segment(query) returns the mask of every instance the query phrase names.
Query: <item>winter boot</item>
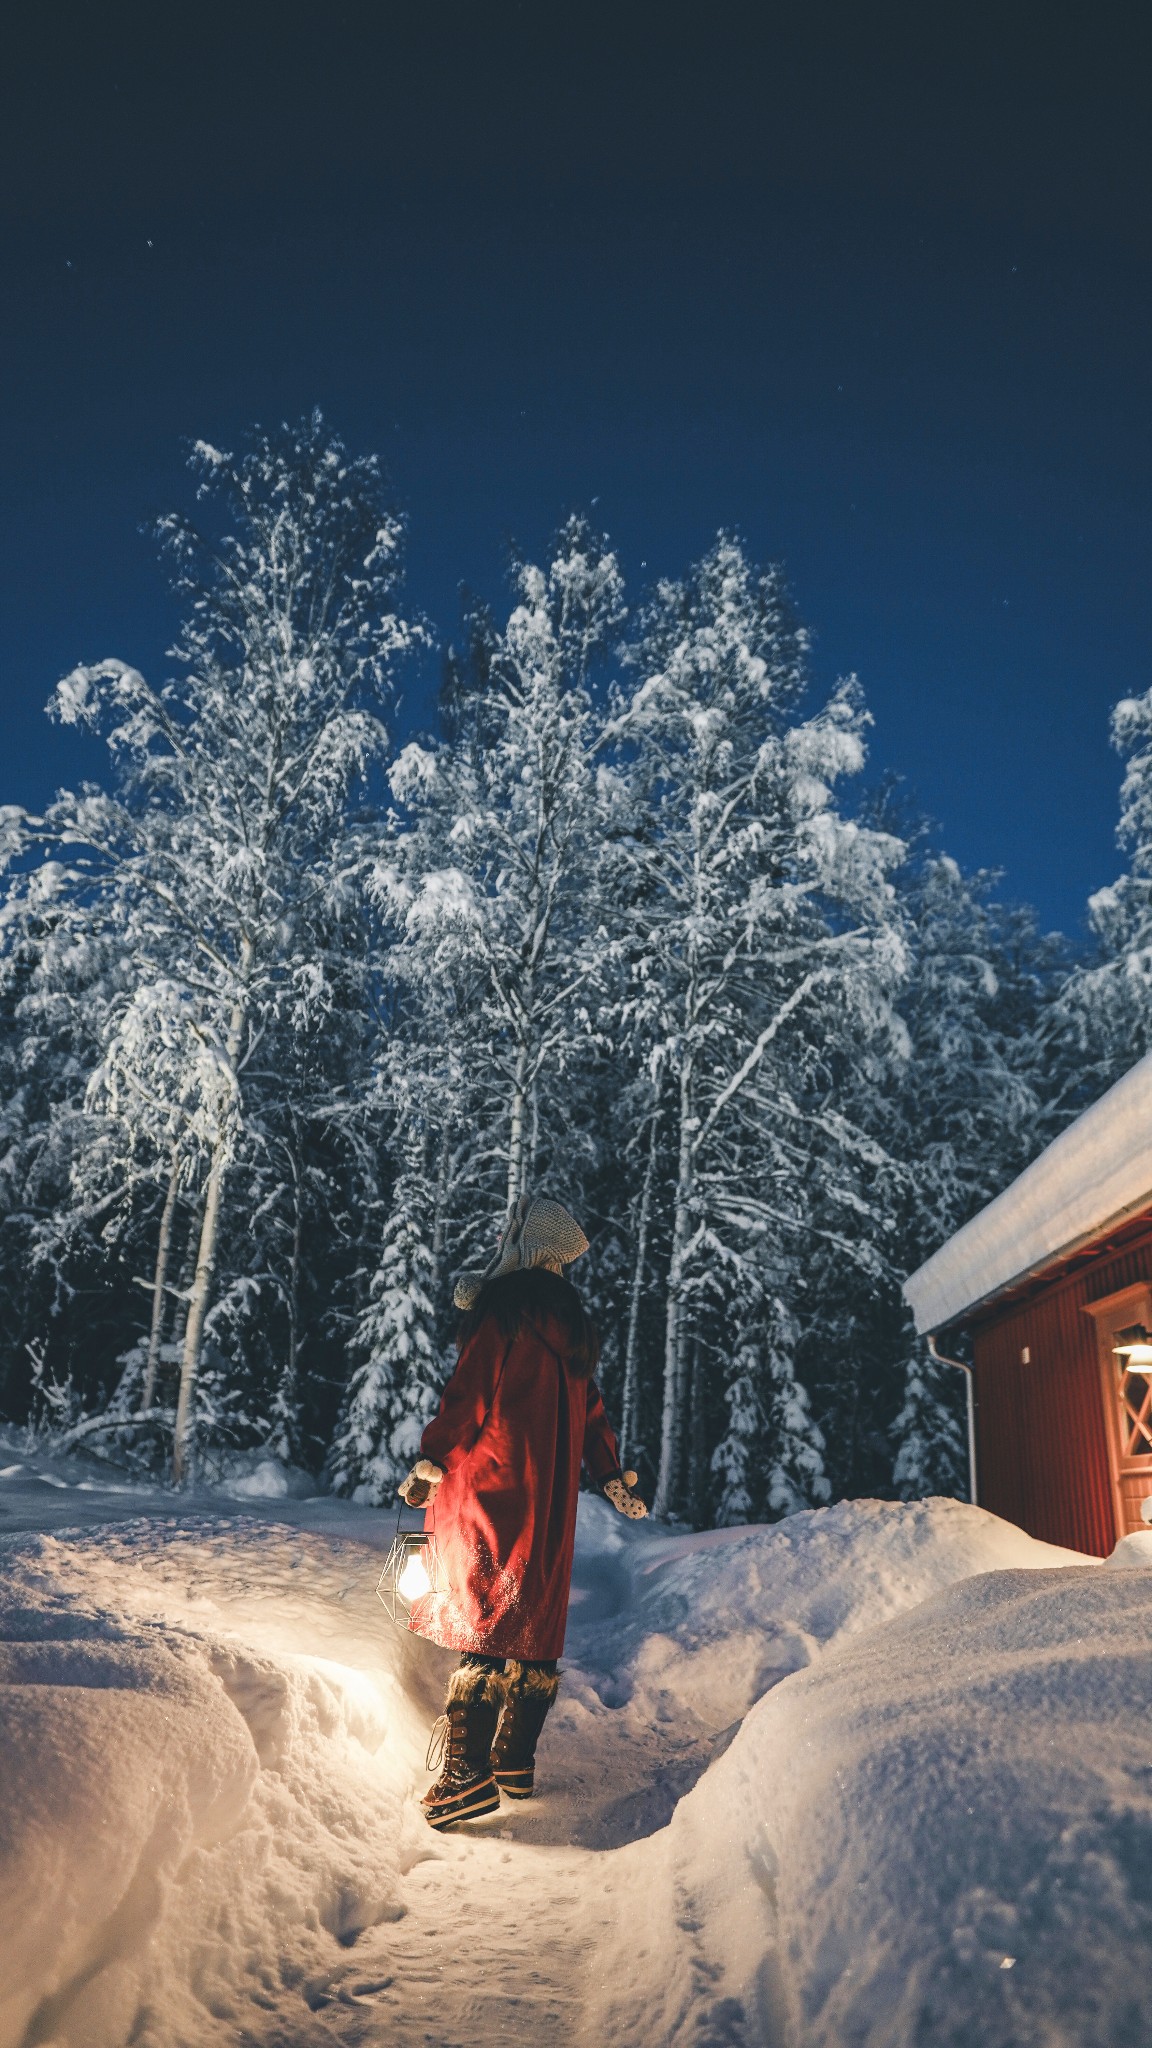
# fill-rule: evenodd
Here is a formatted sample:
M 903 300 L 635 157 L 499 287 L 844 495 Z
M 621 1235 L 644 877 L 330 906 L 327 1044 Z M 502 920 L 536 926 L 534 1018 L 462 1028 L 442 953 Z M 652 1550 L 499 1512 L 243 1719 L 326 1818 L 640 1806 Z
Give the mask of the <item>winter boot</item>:
M 492 1775 L 500 1788 L 514 1798 L 524 1799 L 533 1795 L 536 1747 L 548 1713 L 557 1695 L 559 1684 L 559 1674 L 509 1660 L 506 1682 L 506 1698 L 491 1754 Z
M 429 1824 L 437 1830 L 499 1809 L 500 1799 L 490 1766 L 491 1747 L 505 1691 L 504 1676 L 482 1666 L 460 1665 L 451 1677 L 445 1713 L 436 1724 L 429 1747 L 427 1768 L 439 1770 L 439 1777 L 423 1798 L 422 1807 Z

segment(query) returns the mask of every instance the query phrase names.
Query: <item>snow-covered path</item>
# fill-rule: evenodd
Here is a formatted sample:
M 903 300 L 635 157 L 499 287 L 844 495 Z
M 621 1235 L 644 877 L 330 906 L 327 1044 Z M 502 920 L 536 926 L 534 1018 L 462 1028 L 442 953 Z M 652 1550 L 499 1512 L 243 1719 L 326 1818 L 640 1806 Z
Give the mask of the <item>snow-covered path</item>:
M 104 1492 L 67 1465 L 44 1477 L 16 1459 L 0 1471 L 0 1690 L 5 1798 L 0 1816 L 0 2048 L 273 2048 L 320 2042 L 454 2048 L 555 2040 L 704 2048 L 962 2040 L 977 2016 L 985 2042 L 1108 2040 L 1109 2034 L 1019 2032 L 998 1952 L 1034 1869 L 1018 1869 L 993 1817 L 971 1848 L 985 1884 L 979 1899 L 963 1870 L 939 1911 L 939 1940 L 960 1985 L 955 2035 L 899 2007 L 899 1930 L 927 1876 L 943 1846 L 921 1842 L 898 1776 L 870 1784 L 896 1716 L 901 1742 L 931 1746 L 972 1688 L 972 1645 L 990 1631 L 989 1669 L 1068 1705 L 1076 1740 L 1053 1726 L 1042 1740 L 1078 1757 L 1088 1698 L 1104 1731 L 1130 1721 L 1152 1646 L 1152 1574 L 1101 1572 L 958 1503 L 848 1504 L 772 1528 L 673 1537 L 622 1523 L 599 1501 L 584 1502 L 563 1691 L 541 1747 L 542 1797 L 449 1836 L 433 1836 L 417 1812 L 425 1744 L 453 1658 L 392 1629 L 374 1595 L 389 1518 L 332 1502 L 212 1503 L 173 1517 L 164 1500 Z M 1138 1874 L 1123 1898 L 1125 1844 L 1152 1829 L 1152 1753 L 1125 1776 L 1083 1772 L 1067 1823 L 1084 1828 L 1106 1794 L 1121 1818 L 1091 1842 L 1102 1908 L 1130 1948 L 1148 1936 Z M 987 1711 L 972 1724 L 973 1814 L 984 1778 L 1020 1807 L 1013 1828 L 1039 1842 L 1027 1766 L 1038 1701 L 1029 1693 L 1015 1731 Z M 1053 1641 L 1073 1607 L 1081 1652 L 1073 1677 L 1049 1684 Z M 947 1830 L 954 1775 L 929 1760 L 921 1805 Z M 904 1730 L 888 1673 L 916 1709 Z M 920 1927 L 921 1965 L 934 1964 L 933 1933 Z M 869 1956 L 869 1929 L 885 1926 L 884 1956 Z M 899 1839 L 883 1832 L 887 1809 L 901 1813 Z M 996 1743 L 1024 1759 L 1014 1779 Z M 1047 1938 L 1031 1906 L 1033 1947 Z M 851 1952 L 834 1938 L 852 1920 Z

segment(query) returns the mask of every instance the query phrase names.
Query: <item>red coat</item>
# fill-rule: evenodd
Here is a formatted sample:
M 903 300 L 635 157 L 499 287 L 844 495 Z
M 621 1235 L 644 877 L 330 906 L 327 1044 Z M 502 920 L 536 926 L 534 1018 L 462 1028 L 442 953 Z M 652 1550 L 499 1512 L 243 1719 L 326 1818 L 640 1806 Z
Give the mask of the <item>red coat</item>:
M 581 1463 L 597 1483 L 620 1471 L 618 1450 L 597 1385 L 570 1366 L 571 1338 L 555 1314 L 537 1309 L 526 1315 L 516 1335 L 507 1338 L 494 1315 L 486 1316 L 462 1350 L 435 1417 L 422 1434 L 421 1453 L 446 1473 L 424 1522 L 433 1535 L 447 1589 L 426 1595 L 412 1607 L 409 1628 L 448 1648 L 529 1659 L 554 1659 L 563 1652 Z

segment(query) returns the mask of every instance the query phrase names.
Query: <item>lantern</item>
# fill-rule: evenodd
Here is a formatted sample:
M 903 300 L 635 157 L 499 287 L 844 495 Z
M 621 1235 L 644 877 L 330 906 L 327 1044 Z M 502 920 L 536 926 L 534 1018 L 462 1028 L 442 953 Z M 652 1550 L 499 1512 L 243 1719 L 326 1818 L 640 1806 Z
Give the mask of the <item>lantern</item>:
M 1122 1359 L 1124 1372 L 1137 1372 L 1149 1377 L 1149 1369 L 1152 1365 L 1152 1334 L 1140 1323 L 1118 1330 L 1113 1348 L 1114 1355 Z
M 398 1513 L 396 1533 L 377 1586 L 377 1595 L 395 1623 L 406 1626 L 409 1611 L 415 1602 L 429 1593 L 445 1591 L 447 1583 L 432 1530 L 405 1530 L 400 1527 L 402 1511 Z

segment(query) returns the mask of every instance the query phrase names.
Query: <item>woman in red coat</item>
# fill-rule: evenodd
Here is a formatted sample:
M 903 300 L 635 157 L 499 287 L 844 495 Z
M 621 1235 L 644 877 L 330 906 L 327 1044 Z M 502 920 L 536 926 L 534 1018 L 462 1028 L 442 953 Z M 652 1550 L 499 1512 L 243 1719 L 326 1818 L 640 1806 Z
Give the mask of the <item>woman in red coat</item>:
M 459 1357 L 436 1416 L 422 1434 L 420 1459 L 400 1491 L 412 1506 L 427 1502 L 426 1525 L 435 1535 L 440 1584 L 412 1605 L 410 1628 L 464 1655 L 449 1687 L 441 1774 L 423 1801 L 426 1817 L 438 1828 L 498 1807 L 500 1789 L 524 1798 L 533 1792 L 535 1746 L 558 1687 L 556 1662 L 563 1649 L 581 1467 L 621 1512 L 638 1519 L 647 1510 L 632 1490 L 636 1474 L 622 1474 L 617 1447 L 594 1378 L 599 1351 L 598 1335 L 562 1269 L 587 1249 L 585 1236 L 561 1204 L 523 1195 L 510 1215 L 488 1273 L 460 1280 L 454 1298 L 464 1311 L 458 1335 Z

